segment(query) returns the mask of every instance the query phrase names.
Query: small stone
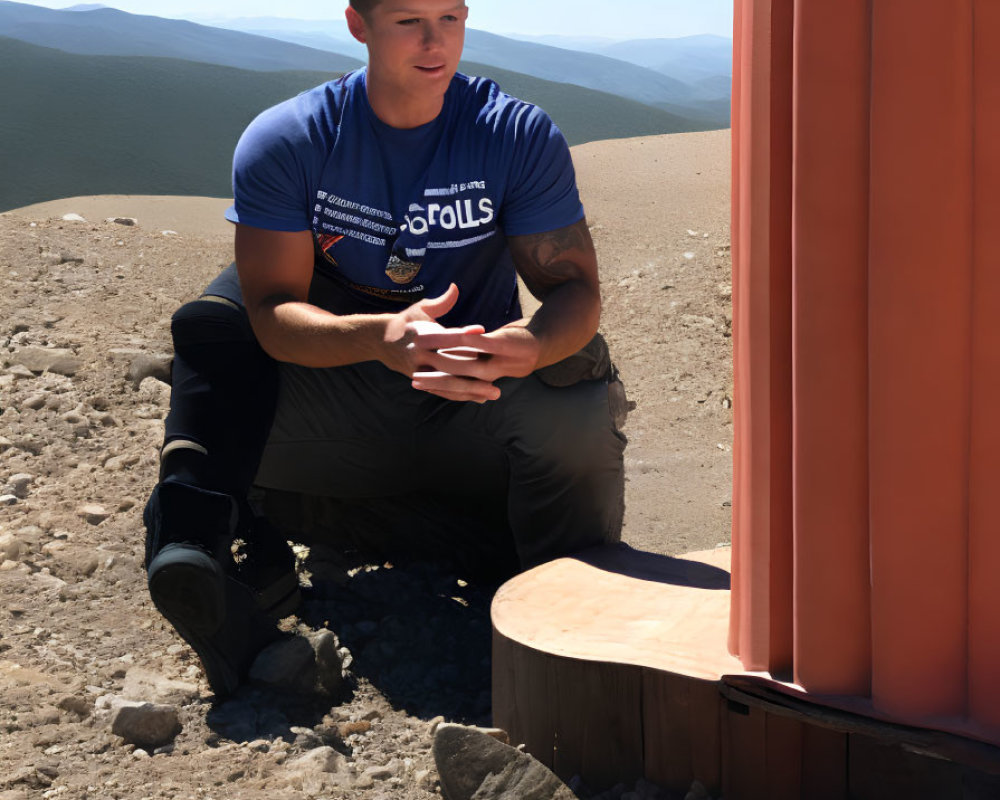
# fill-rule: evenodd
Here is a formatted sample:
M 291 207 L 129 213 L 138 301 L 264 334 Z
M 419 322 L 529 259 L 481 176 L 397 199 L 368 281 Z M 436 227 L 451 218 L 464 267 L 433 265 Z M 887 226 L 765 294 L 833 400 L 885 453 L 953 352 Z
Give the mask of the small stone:
M 65 695 L 57 701 L 57 706 L 61 709 L 72 713 L 82 717 L 87 717 L 92 713 L 94 706 L 92 701 L 86 697 L 75 695 Z
M 20 364 L 13 364 L 8 368 L 7 372 L 16 378 L 35 378 L 35 373 Z
M 322 629 L 311 634 L 308 639 L 314 652 L 318 685 L 328 694 L 336 694 L 342 689 L 344 680 L 343 660 L 340 651 L 339 641 L 333 632 L 326 629 Z
M 142 379 L 138 388 L 139 399 L 150 404 L 162 407 L 168 407 L 170 402 L 171 390 L 170 385 L 154 377 L 147 377 Z
M 182 706 L 196 701 L 200 695 L 199 687 L 193 683 L 171 679 L 139 667 L 132 667 L 126 673 L 121 695 L 126 699 Z
M 63 221 L 78 222 L 86 222 L 86 219 L 78 214 L 74 213 L 69 213 L 62 216 L 61 218 Z
M 109 217 L 105 221 L 124 226 L 135 226 L 137 223 L 137 219 L 129 217 Z
M 29 396 L 21 405 L 22 408 L 33 410 L 38 410 L 44 407 L 48 398 L 46 394 L 42 393 Z
M 47 571 L 41 571 L 30 574 L 29 579 L 35 586 L 37 591 L 44 592 L 52 592 L 58 595 L 62 593 L 68 585 L 65 581 L 51 574 Z
M 72 573 L 85 578 L 94 574 L 100 566 L 100 560 L 96 555 L 88 551 L 81 552 L 78 550 L 70 552 L 61 547 L 54 555 L 56 562 L 54 569 L 61 573 Z M 58 541 L 50 544 L 64 544 Z
M 170 743 L 181 730 L 176 708 L 171 706 L 132 701 L 117 697 L 111 701 L 112 722 L 111 727 L 112 733 L 121 737 L 128 743 L 147 749 L 153 749 Z
M 128 368 L 127 376 L 134 388 L 138 389 L 145 378 L 151 377 L 169 385 L 171 377 L 172 354 L 156 354 L 140 353 L 133 358 Z
M 347 786 L 352 782 L 346 757 L 329 746 L 324 746 L 309 751 L 303 755 L 288 762 L 284 766 L 285 773 L 297 779 L 296 783 L 307 793 L 313 794 L 331 786 Z
M 0 534 L 0 561 L 8 560 L 15 562 L 19 561 L 26 552 L 27 548 L 24 542 L 17 538 L 12 534 L 7 533 L 5 534 Z
M 34 479 L 33 475 L 25 473 L 19 473 L 14 475 L 9 479 L 7 487 L 8 491 L 20 499 L 25 499 L 29 493 L 29 488 Z
M 13 362 L 20 364 L 34 373 L 50 372 L 72 377 L 82 366 L 82 360 L 74 355 L 72 351 L 66 348 L 49 348 L 34 346 L 28 346 L 16 351 L 12 357 Z
M 103 465 L 105 469 L 111 472 L 115 472 L 120 471 L 128 467 L 134 466 L 139 463 L 140 459 L 139 454 L 125 454 L 111 457 L 106 460 Z
M 338 732 L 341 738 L 345 738 L 351 735 L 367 733 L 371 730 L 371 723 L 366 720 L 360 720 L 356 721 L 349 721 L 338 723 Z
M 90 524 L 94 525 L 98 525 L 111 515 L 103 506 L 96 504 L 86 504 L 77 509 L 77 516 L 81 517 Z
M 380 781 L 387 780 L 394 776 L 394 771 L 387 766 L 378 766 L 376 765 L 365 769 L 362 773 L 362 777 L 366 776 L 370 778 L 374 781 Z
M 18 498 L 14 495 L 10 494 L 4 494 L 0 496 L 0 506 L 7 506 L 16 504 L 18 502 Z

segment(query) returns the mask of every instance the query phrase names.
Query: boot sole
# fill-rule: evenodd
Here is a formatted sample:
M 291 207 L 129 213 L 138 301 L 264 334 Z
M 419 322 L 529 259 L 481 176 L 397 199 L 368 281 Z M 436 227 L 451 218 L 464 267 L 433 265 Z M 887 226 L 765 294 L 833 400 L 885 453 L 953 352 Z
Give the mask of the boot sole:
M 225 573 L 216 560 L 197 547 L 171 544 L 164 548 L 151 562 L 148 573 L 148 586 L 154 605 L 198 656 L 212 692 L 219 698 L 235 692 L 261 649 L 282 635 L 274 625 L 275 621 L 294 612 L 301 599 L 297 576 L 294 572 L 286 574 L 259 593 Z
M 215 559 L 197 547 L 181 544 L 169 544 L 160 551 L 150 564 L 148 571 L 148 583 L 150 594 L 157 608 L 172 619 L 182 620 L 185 627 L 199 634 L 209 635 L 215 632 L 224 621 L 226 608 L 224 583 L 225 577 L 222 568 Z

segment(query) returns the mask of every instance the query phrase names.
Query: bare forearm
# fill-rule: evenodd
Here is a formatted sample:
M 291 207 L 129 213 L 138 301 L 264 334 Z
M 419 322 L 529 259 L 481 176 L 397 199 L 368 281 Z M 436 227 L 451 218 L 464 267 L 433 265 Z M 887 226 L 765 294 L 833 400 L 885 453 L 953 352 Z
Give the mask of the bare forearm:
M 386 326 L 391 315 L 336 315 L 305 302 L 283 300 L 262 302 L 251 314 L 251 322 L 258 340 L 266 352 L 277 360 L 309 367 L 332 367 L 383 359 Z
M 514 323 L 527 329 L 538 342 L 538 367 L 547 366 L 571 355 L 587 344 L 596 332 L 600 321 L 601 301 L 596 257 L 586 221 L 582 220 L 576 224 L 546 233 L 510 238 L 510 246 L 518 271 L 533 294 L 543 302 L 531 319 Z
M 601 307 L 599 292 L 584 281 L 570 281 L 550 290 L 533 316 L 513 324 L 526 328 L 538 340 L 539 348 L 537 368 L 545 367 L 566 358 L 584 347 L 597 332 L 600 319 Z

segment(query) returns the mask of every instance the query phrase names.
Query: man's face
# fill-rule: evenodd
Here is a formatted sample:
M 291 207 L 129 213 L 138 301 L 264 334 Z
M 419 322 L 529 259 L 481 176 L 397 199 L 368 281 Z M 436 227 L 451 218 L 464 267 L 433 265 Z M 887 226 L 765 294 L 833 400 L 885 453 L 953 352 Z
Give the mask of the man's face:
M 458 66 L 464 43 L 465 22 L 469 13 L 464 0 L 380 0 L 365 18 L 348 8 L 348 21 L 355 36 L 369 47 L 369 79 L 378 81 L 383 90 L 402 93 L 414 97 L 443 95 Z

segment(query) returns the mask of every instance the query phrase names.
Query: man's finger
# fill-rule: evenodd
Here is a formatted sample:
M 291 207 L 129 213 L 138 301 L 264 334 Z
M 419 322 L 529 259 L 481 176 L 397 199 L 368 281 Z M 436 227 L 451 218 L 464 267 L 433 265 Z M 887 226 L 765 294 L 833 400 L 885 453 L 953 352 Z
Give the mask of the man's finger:
M 498 399 L 500 395 L 500 389 L 489 382 L 471 378 L 466 378 L 439 371 L 423 371 L 414 373 L 412 380 L 413 388 L 451 399 L 481 402 Z
M 486 358 L 479 354 L 471 356 L 467 353 L 452 354 L 451 351 L 431 351 L 420 352 L 420 360 L 429 365 L 433 371 L 463 379 L 471 379 L 491 383 L 501 376 L 502 364 L 498 364 L 487 354 Z
M 435 298 L 430 298 L 420 301 L 420 309 L 432 318 L 435 319 L 448 313 L 455 305 L 458 299 L 459 293 L 458 287 L 452 282 L 446 291 L 441 295 Z
M 431 350 L 440 350 L 458 348 L 467 348 L 484 352 L 493 352 L 497 346 L 484 337 L 484 328 L 478 325 L 461 328 L 440 328 L 436 329 L 424 328 L 424 332 L 419 333 L 421 347 Z

